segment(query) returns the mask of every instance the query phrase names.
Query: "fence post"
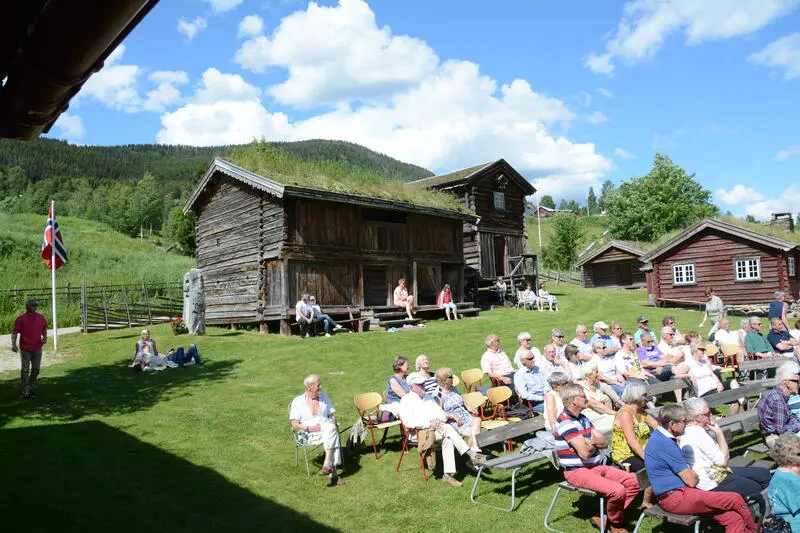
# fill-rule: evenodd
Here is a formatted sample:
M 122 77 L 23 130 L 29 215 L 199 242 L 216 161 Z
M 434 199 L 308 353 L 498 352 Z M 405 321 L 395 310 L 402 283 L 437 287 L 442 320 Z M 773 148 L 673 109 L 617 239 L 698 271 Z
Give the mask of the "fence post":
M 143 279 L 142 283 L 143 291 L 145 299 L 147 306 L 149 320 L 149 324 L 152 325 L 153 323 L 151 305 L 148 291 L 147 286 L 145 281 Z
M 105 329 L 108 330 L 109 328 L 109 324 L 107 306 L 106 301 L 105 288 L 101 288 L 101 292 L 103 307 L 105 325 Z
M 88 333 L 88 300 L 86 283 L 86 279 L 84 276 L 81 286 L 81 309 L 82 325 L 83 333 Z
M 127 294 L 127 290 L 125 286 L 123 284 L 123 295 L 126 313 L 127 317 L 128 327 L 132 327 L 130 311 L 129 308 L 129 304 Z

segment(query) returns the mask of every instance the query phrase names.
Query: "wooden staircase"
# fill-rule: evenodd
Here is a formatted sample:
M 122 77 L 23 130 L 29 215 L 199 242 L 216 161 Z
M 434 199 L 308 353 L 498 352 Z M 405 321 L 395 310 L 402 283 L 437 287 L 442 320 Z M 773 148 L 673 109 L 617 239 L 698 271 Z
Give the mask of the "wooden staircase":
M 395 306 L 372 306 L 373 317 L 377 322 L 378 326 L 382 328 L 401 327 L 405 324 L 416 324 L 423 320 L 428 320 L 445 319 L 444 311 L 435 305 L 423 305 L 415 307 L 415 319 L 408 319 L 405 310 Z M 480 308 L 474 306 L 474 302 L 456 303 L 459 316 L 472 316 L 476 315 L 480 312 Z

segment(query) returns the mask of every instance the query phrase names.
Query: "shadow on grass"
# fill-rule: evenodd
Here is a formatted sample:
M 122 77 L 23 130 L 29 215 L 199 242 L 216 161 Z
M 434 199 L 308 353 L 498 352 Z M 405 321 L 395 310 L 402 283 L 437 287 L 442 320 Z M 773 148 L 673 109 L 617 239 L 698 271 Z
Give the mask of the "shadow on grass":
M 3 531 L 137 531 L 203 532 L 208 531 L 299 531 L 326 532 L 335 530 L 320 524 L 293 510 L 272 502 L 233 484 L 211 469 L 195 465 L 98 421 L 0 430 L 5 460 L 0 463 L 0 476 L 6 489 L 0 500 L 0 514 L 3 518 Z
M 44 376 L 39 379 L 37 389 L 38 397 L 27 401 L 19 397 L 19 380 L 17 376 L 0 382 L 0 428 L 16 417 L 30 417 L 54 421 L 71 421 L 93 415 L 109 415 L 129 413 L 145 409 L 169 398 L 188 393 L 193 388 L 228 379 L 229 375 L 242 360 L 208 362 L 204 365 L 170 369 L 152 373 L 135 373 L 128 365 L 128 358 L 107 365 L 83 367 L 68 371 L 63 376 L 47 377 L 48 368 L 44 368 Z

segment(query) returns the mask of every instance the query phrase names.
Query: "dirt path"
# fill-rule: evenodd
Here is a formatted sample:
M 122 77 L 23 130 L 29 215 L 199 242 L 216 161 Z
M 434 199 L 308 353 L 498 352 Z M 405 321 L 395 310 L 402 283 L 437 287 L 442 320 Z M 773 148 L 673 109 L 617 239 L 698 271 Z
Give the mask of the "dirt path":
M 7 335 L 0 335 L 0 372 L 15 370 L 18 371 L 20 368 L 20 361 L 19 354 L 11 351 L 11 334 Z M 55 354 L 51 351 L 44 351 L 42 361 L 42 366 L 47 366 L 60 360 L 60 356 Z M 80 332 L 81 327 L 70 327 L 68 328 L 59 328 L 59 336 Z M 53 330 L 48 330 L 48 337 L 52 338 Z

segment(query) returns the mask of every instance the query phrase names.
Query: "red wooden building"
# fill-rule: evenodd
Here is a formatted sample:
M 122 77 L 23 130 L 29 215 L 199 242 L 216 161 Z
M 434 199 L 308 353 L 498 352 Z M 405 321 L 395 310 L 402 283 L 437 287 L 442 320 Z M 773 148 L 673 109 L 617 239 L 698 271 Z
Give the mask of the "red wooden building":
M 795 296 L 800 288 L 797 273 L 797 263 L 800 256 L 800 246 L 788 232 L 785 239 L 772 234 L 714 219 L 704 219 L 641 257 L 647 276 L 647 287 L 650 299 L 656 302 L 668 300 L 704 301 L 704 290 L 710 287 L 714 288 L 716 294 L 727 304 L 755 304 L 768 302 L 773 299 L 775 290 L 790 290 Z
M 582 268 L 582 285 L 587 288 L 636 288 L 645 286 L 645 273 L 641 270 L 642 264 L 640 258 L 645 252 L 624 241 L 612 240 L 582 258 L 575 266 Z

